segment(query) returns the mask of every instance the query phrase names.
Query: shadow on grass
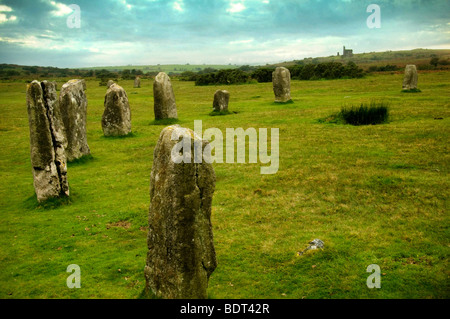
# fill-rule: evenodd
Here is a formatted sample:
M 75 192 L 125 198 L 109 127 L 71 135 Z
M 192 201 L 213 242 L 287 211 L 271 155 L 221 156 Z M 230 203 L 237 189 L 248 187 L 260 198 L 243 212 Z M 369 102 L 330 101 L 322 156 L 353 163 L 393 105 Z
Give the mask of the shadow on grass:
M 74 167 L 72 166 L 82 165 L 95 160 L 95 159 L 90 153 L 89 155 L 85 155 L 78 159 L 76 159 L 67 163 L 69 165 L 67 166 Z
M 149 124 L 151 125 L 155 125 L 160 126 L 158 125 L 165 126 L 179 123 L 181 122 L 177 119 L 173 118 L 168 118 L 170 119 L 164 119 L 156 120 L 156 119 Z
M 51 210 L 56 209 L 63 206 L 67 206 L 71 204 L 72 202 L 72 197 L 62 196 L 63 197 L 52 198 L 45 201 L 41 202 L 38 201 L 36 195 L 34 194 L 28 198 L 23 202 L 24 206 L 25 209 L 32 210 Z
M 294 102 L 291 98 L 291 100 L 284 102 L 279 102 L 275 101 L 271 104 L 274 105 L 283 105 L 294 104 Z
M 408 170 L 418 169 L 418 167 L 414 165 L 407 164 L 401 163 L 397 163 L 387 166 L 391 169 L 399 170 L 403 169 Z
M 138 134 L 135 132 L 130 132 L 130 133 L 126 135 L 116 136 L 108 136 L 102 135 L 101 137 L 102 139 L 113 140 L 121 139 L 130 138 L 138 137 Z
M 405 93 L 418 93 L 423 92 L 419 89 L 415 88 L 416 89 L 403 90 L 400 92 Z
M 229 110 L 221 111 L 217 111 L 215 110 L 211 112 L 210 111 L 209 116 L 223 116 L 227 115 L 238 114 L 238 112 L 236 111 L 227 111 Z

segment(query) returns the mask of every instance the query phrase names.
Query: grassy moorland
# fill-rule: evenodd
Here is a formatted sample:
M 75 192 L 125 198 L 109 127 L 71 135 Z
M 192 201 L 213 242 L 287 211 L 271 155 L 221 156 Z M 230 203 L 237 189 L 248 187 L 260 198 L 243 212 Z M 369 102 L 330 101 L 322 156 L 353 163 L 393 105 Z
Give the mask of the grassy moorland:
M 260 175 L 260 164 L 214 164 L 217 180 L 212 209 L 212 219 L 218 267 L 211 277 L 208 293 L 213 298 L 449 298 L 449 194 L 450 72 L 431 72 L 419 74 L 419 94 L 401 94 L 402 74 L 374 75 L 361 79 L 318 81 L 293 81 L 291 90 L 294 103 L 282 105 L 274 104 L 271 83 L 227 86 L 231 95 L 230 111 L 238 112 L 224 116 L 210 116 L 214 91 L 222 87 L 209 86 L 197 87 L 191 82 L 173 81 L 181 126 L 193 128 L 195 120 L 203 120 L 203 130 L 216 126 L 225 133 L 226 128 L 280 128 L 280 168 L 276 175 Z M 98 81 L 87 81 L 88 111 L 88 142 L 94 158 L 69 164 L 70 201 L 38 204 L 35 198 L 31 168 L 24 81 L 0 83 L 0 168 L 2 172 L 0 187 L 0 298 L 142 298 L 145 283 L 143 273 L 147 249 L 146 232 L 149 197 L 149 179 L 154 148 L 163 126 L 153 124 L 152 81 L 144 80 L 140 89 L 134 89 L 132 81 L 118 82 L 127 90 L 132 110 L 133 136 L 125 138 L 106 138 L 102 136 L 101 119 L 106 88 L 98 86 Z M 391 106 L 389 123 L 373 126 L 356 126 L 328 123 L 322 120 L 345 107 L 373 101 L 386 101 Z M 68 289 L 66 267 L 75 263 L 81 267 L 81 289 Z M 381 273 L 381 289 L 368 289 L 366 268 L 371 264 L 380 265 Z M 298 255 L 314 237 L 324 241 L 325 249 Z M 58 78 L 58 88 L 65 82 Z
M 440 64 L 439 69 L 449 70 L 450 50 L 446 49 L 441 49 L 437 50 L 433 49 L 415 49 L 413 50 L 391 51 L 379 52 L 361 53 L 355 52 L 352 58 L 342 58 L 342 51 L 340 52 L 341 56 L 334 56 L 314 58 L 305 58 L 302 62 L 306 63 L 317 62 L 315 63 L 334 62 L 340 62 L 347 63 L 348 61 L 352 61 L 365 70 L 372 66 L 379 66 L 394 65 L 400 68 L 404 68 L 408 64 L 415 64 L 420 69 L 424 67 L 425 71 L 430 65 L 430 58 L 435 57 L 442 61 L 445 61 L 445 64 Z M 297 60 L 275 64 L 278 66 L 288 66 L 295 65 L 302 60 Z

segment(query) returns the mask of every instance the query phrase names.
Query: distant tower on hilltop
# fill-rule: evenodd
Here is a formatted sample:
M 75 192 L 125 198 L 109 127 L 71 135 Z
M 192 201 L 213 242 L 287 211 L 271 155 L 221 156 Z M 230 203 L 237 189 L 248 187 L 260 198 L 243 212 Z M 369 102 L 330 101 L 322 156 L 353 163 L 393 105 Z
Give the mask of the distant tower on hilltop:
M 349 57 L 353 57 L 353 50 L 351 49 L 346 49 L 344 45 L 343 50 L 343 55 L 342 55 L 344 58 Z

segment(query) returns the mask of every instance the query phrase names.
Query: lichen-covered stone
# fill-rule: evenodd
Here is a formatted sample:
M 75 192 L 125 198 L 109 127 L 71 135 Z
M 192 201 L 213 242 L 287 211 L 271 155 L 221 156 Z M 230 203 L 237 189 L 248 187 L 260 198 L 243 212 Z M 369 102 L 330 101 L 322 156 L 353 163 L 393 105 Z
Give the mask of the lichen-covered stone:
M 102 128 L 105 136 L 124 136 L 131 133 L 131 113 L 128 99 L 126 91 L 122 87 L 117 84 L 114 84 L 109 87 L 105 96 L 104 105 L 104 112 L 102 118 Z
M 217 265 L 210 217 L 212 200 L 215 187 L 215 174 L 212 165 L 207 163 L 194 163 L 194 147 L 191 148 L 191 163 L 181 163 L 177 164 L 172 161 L 171 153 L 178 140 L 172 140 L 172 134 L 175 133 L 182 137 L 187 135 L 198 140 L 203 150 L 208 145 L 207 141 L 200 140 L 190 129 L 181 128 L 178 124 L 166 128 L 162 131 L 155 149 L 150 186 L 149 230 L 147 239 L 148 247 L 147 261 L 145 267 L 146 289 L 150 288 L 157 297 L 171 299 L 199 299 L 207 298 L 207 289 L 209 277 Z
M 287 68 L 283 67 L 277 67 L 273 73 L 272 72 L 272 77 L 273 87 L 275 98 L 275 102 L 282 102 L 282 103 L 291 101 L 290 88 L 290 83 L 291 79 L 290 72 Z
M 408 65 L 405 67 L 405 71 L 403 83 L 403 90 L 413 90 L 417 89 L 418 80 L 418 76 L 417 69 L 415 65 Z
M 33 81 L 27 88 L 27 106 L 29 122 L 30 136 L 31 163 L 33 168 L 34 186 L 38 201 L 41 202 L 51 198 L 65 196 L 69 196 L 69 187 L 67 179 L 67 169 L 65 153 L 65 148 L 66 142 L 56 94 L 56 83 L 45 81 L 41 83 L 37 81 Z
M 88 101 L 85 92 L 86 88 L 86 84 L 84 80 L 75 79 L 69 81 L 62 86 L 59 99 L 59 102 L 67 140 L 66 157 L 69 162 L 90 154 L 90 150 L 87 141 L 86 122 Z
M 176 105 L 175 98 L 173 90 L 169 76 L 165 72 L 160 72 L 156 77 L 153 85 L 154 105 L 154 112 L 156 120 L 165 119 L 170 119 L 168 118 L 176 119 L 178 118 Z
M 224 112 L 228 111 L 228 106 L 230 95 L 228 91 L 224 90 L 217 90 L 215 93 L 214 97 L 213 106 L 214 111 L 220 112 Z

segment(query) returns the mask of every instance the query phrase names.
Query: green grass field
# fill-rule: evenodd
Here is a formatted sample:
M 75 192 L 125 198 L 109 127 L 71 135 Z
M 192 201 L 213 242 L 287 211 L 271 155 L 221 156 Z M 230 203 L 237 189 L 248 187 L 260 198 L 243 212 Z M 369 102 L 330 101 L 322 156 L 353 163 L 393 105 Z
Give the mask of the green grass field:
M 225 133 L 226 128 L 280 128 L 280 166 L 277 175 L 260 175 L 260 164 L 214 164 L 217 179 L 212 211 L 212 219 L 218 266 L 210 279 L 208 293 L 210 298 L 449 298 L 449 190 L 450 72 L 436 72 L 419 74 L 420 94 L 401 94 L 402 74 L 375 75 L 360 79 L 320 81 L 292 81 L 291 86 L 292 104 L 275 105 L 271 83 L 228 86 L 195 87 L 193 82 L 173 81 L 180 125 L 194 129 L 194 120 L 203 120 L 203 130 L 216 126 Z M 0 167 L 2 174 L 0 191 L 0 298 L 143 298 L 150 174 L 155 144 L 164 125 L 154 125 L 152 82 L 144 79 L 140 89 L 133 88 L 133 81 L 119 82 L 127 91 L 132 111 L 132 136 L 125 138 L 106 138 L 102 136 L 101 121 L 106 88 L 98 86 L 98 81 L 87 81 L 88 111 L 88 142 L 94 158 L 69 165 L 70 201 L 38 204 L 35 198 L 30 159 L 28 121 L 26 107 L 26 82 L 0 83 Z M 369 103 L 373 100 L 387 101 L 391 107 L 389 123 L 372 126 L 355 126 L 320 122 L 343 106 Z M 220 88 L 226 88 L 231 94 L 229 109 L 237 113 L 224 116 L 210 116 L 214 92 Z M 72 263 L 81 267 L 81 289 L 70 289 L 66 286 L 67 268 Z M 369 289 L 365 283 L 369 274 L 365 269 L 373 263 L 381 267 L 381 289 Z M 323 240 L 326 248 L 296 256 L 314 237 Z M 58 87 L 65 83 L 59 79 Z

